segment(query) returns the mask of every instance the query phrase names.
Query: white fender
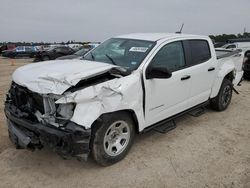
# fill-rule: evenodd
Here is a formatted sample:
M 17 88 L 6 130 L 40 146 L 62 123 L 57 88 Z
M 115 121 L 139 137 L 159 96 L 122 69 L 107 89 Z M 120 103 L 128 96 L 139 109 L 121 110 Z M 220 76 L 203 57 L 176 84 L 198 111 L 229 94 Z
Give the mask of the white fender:
M 232 60 L 230 64 L 227 60 L 227 63 L 225 63 L 221 66 L 219 70 L 218 75 L 214 82 L 211 93 L 210 98 L 213 98 L 217 96 L 219 92 L 220 88 L 224 78 L 225 78 L 226 75 L 233 71 L 234 73 L 234 77 L 235 75 L 235 66 Z

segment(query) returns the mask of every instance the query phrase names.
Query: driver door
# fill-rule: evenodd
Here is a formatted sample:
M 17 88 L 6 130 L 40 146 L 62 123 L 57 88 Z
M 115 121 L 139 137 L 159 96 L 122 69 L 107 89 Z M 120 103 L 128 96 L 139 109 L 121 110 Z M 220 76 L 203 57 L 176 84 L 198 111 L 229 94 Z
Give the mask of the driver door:
M 172 116 L 187 109 L 188 105 L 187 102 L 190 94 L 191 82 L 191 72 L 186 66 L 185 56 L 182 41 L 177 41 L 166 44 L 162 47 L 160 49 L 152 59 L 148 67 L 164 67 L 171 71 L 173 75 L 169 78 L 159 79 L 158 78 L 148 79 L 144 75 L 145 91 L 145 125 L 146 127 Z

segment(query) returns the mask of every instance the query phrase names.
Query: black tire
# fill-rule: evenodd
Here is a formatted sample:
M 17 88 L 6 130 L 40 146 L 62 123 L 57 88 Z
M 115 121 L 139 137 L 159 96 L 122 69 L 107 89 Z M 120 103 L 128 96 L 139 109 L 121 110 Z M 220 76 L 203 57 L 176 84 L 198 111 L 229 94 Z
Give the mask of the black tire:
M 244 71 L 243 78 L 247 80 L 250 80 L 250 71 Z
M 121 160 L 126 156 L 132 145 L 134 140 L 135 132 L 134 122 L 133 120 L 128 113 L 124 112 L 118 112 L 114 113 L 108 114 L 102 116 L 100 121 L 95 122 L 93 128 L 92 140 L 91 145 L 92 151 L 92 155 L 95 161 L 99 164 L 103 166 L 108 166 L 113 164 Z M 104 141 L 106 137 L 107 133 L 108 134 L 112 135 L 114 133 L 109 128 L 115 125 L 115 128 L 119 123 L 120 122 L 126 122 L 126 126 L 128 127 L 130 134 L 130 136 L 128 140 L 127 138 L 126 147 L 124 143 L 124 147 L 123 150 L 121 150 L 119 154 L 115 154 L 116 150 L 111 149 L 111 153 L 113 151 L 115 156 L 110 155 L 107 151 L 109 141 Z M 119 144 L 122 140 L 117 139 Z M 111 142 L 110 147 L 112 147 L 112 143 Z
M 217 96 L 214 98 L 210 100 L 210 104 L 213 109 L 217 111 L 222 111 L 226 110 L 229 105 L 231 102 L 232 94 L 233 90 L 233 86 L 231 81 L 227 79 L 224 79 L 222 83 L 221 87 Z
M 44 61 L 49 61 L 50 60 L 49 56 L 43 56 L 42 59 Z

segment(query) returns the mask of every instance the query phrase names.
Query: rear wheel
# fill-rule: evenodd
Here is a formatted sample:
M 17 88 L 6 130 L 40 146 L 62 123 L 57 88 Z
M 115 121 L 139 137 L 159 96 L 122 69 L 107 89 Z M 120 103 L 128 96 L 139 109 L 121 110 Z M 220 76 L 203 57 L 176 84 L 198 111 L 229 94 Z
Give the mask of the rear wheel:
M 231 81 L 227 79 L 224 79 L 222 83 L 221 87 L 218 94 L 215 98 L 211 99 L 210 102 L 212 108 L 218 111 L 224 111 L 229 105 L 231 101 L 232 95 L 233 86 Z
M 133 142 L 135 133 L 134 127 L 134 123 L 132 119 L 128 113 L 120 112 L 107 115 L 103 115 L 102 119 L 102 123 L 99 125 L 95 123 L 94 128 L 92 148 L 93 159 L 94 158 L 96 162 L 103 166 L 111 165 L 119 161 L 125 157 L 129 150 Z

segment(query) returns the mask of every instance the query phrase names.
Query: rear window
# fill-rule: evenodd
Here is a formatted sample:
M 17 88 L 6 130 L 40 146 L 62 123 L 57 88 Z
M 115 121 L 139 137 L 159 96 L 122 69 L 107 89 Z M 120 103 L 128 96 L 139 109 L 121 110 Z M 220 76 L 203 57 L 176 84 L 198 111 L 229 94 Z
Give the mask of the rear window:
M 208 42 L 205 40 L 189 40 L 189 47 L 191 52 L 192 60 L 190 63 L 194 65 L 195 64 L 199 64 L 207 61 L 211 58 L 211 54 Z

